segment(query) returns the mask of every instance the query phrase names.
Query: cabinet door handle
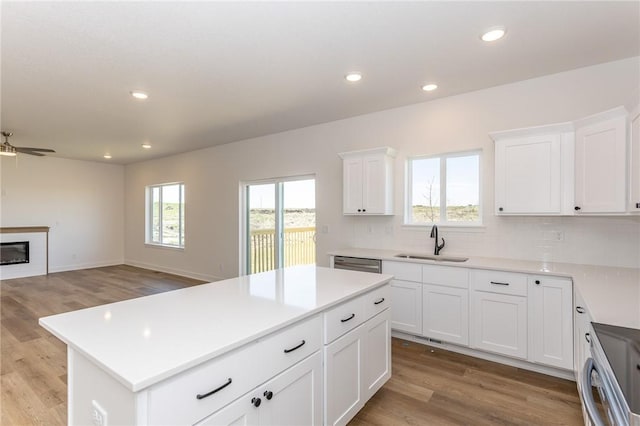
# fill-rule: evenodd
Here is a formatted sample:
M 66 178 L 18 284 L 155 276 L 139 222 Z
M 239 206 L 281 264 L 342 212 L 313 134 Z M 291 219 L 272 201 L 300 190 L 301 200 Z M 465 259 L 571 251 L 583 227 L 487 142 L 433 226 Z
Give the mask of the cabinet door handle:
M 374 302 L 374 305 L 377 305 L 383 303 L 385 300 L 384 296 L 383 298 L 379 299 L 378 301 Z
M 540 285 L 541 281 L 540 283 L 540 280 L 535 280 L 535 284 L 538 285 Z
M 212 395 L 220 391 L 228 386 L 232 383 L 232 379 L 228 378 L 227 382 L 219 387 L 205 394 L 197 394 L 196 397 L 199 400 L 203 399 Z
M 591 343 L 590 338 L 590 333 L 585 333 L 585 340 L 589 343 Z
M 259 407 L 261 404 L 261 399 L 257 397 L 255 397 L 251 399 L 251 403 L 256 407 Z
M 639 202 L 635 204 L 635 207 L 639 209 L 640 209 L 640 202 Z
M 584 308 L 580 306 L 576 306 L 576 312 L 581 313 L 579 314 L 583 314 L 585 313 L 585 309 Z
M 490 284 L 496 285 L 509 286 L 509 283 L 505 283 L 501 282 L 490 281 Z
M 305 345 L 306 341 L 305 340 L 301 340 L 303 341 L 298 345 L 292 348 L 288 349 L 284 349 L 284 353 L 289 353 L 294 351 L 298 349 L 304 345 Z
M 581 207 L 577 206 L 576 207 L 575 205 L 574 210 L 577 211 L 581 210 Z
M 499 209 L 497 209 L 501 212 L 504 210 L 503 207 L 499 207 Z
M 352 313 L 349 317 L 339 320 L 343 323 L 344 323 L 348 321 L 349 321 L 355 317 L 355 313 Z
M 273 392 L 271 391 L 265 391 L 263 395 L 264 395 L 264 396 L 267 400 L 271 400 L 273 397 Z

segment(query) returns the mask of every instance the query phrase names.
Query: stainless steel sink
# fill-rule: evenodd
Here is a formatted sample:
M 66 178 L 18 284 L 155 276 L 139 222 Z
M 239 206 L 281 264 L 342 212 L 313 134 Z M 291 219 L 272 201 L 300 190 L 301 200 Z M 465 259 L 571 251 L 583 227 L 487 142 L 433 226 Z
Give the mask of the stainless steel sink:
M 393 256 L 399 258 L 411 259 L 440 261 L 449 262 L 464 262 L 468 260 L 468 258 L 464 257 L 447 256 L 439 255 L 425 255 L 409 254 L 402 253 Z

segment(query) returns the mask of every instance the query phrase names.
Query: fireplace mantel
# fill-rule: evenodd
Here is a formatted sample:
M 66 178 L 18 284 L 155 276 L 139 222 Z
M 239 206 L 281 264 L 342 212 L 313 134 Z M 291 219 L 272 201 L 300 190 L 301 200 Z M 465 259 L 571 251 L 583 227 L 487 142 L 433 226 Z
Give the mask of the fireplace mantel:
M 0 227 L 0 234 L 5 233 L 26 233 L 43 232 L 48 233 L 50 228 L 47 226 L 32 226 L 30 227 Z
M 0 266 L 0 279 L 8 279 L 39 275 L 46 275 L 49 271 L 48 240 L 50 227 L 46 226 L 25 226 L 21 227 L 0 227 L 0 241 L 5 242 L 19 241 L 23 239 L 28 240 L 33 244 L 35 244 L 34 249 L 31 253 L 34 257 L 34 261 L 29 264 L 7 265 Z

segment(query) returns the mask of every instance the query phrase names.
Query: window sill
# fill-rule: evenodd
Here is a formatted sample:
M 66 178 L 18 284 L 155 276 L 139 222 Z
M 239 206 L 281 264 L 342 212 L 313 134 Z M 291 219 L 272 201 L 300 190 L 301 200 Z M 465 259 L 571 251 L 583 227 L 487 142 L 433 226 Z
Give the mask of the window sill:
M 144 245 L 146 246 L 144 247 L 155 248 L 164 249 L 178 251 L 183 251 L 186 249 L 183 247 L 176 246 L 150 243 L 146 242 Z
M 484 232 L 486 228 L 483 224 L 445 224 L 441 225 L 439 224 L 435 224 L 439 230 L 444 230 L 456 232 Z M 430 230 L 434 224 L 403 224 L 400 228 L 407 229 L 419 230 L 423 229 L 426 230 Z

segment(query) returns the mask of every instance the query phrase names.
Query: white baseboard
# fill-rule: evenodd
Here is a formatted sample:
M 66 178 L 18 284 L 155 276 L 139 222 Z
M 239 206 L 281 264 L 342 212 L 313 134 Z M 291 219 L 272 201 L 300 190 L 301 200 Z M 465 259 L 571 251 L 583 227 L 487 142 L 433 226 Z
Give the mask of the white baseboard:
M 153 270 L 181 276 L 200 280 L 208 282 L 220 281 L 226 278 L 211 275 L 198 273 L 174 268 L 171 268 L 159 265 L 131 260 L 125 260 L 123 263 L 127 265 L 138 267 L 145 269 Z
M 575 381 L 575 377 L 573 371 L 565 370 L 532 363 L 525 361 L 486 352 L 466 347 L 445 343 L 439 343 L 432 341 L 425 337 L 417 336 L 393 330 L 391 336 L 410 341 L 420 344 L 434 347 L 470 356 L 511 366 L 568 380 Z
M 49 267 L 49 273 L 63 272 L 68 271 L 87 269 L 102 267 L 120 265 L 124 263 L 123 259 L 114 260 L 106 261 L 83 263 L 53 266 L 51 264 Z

